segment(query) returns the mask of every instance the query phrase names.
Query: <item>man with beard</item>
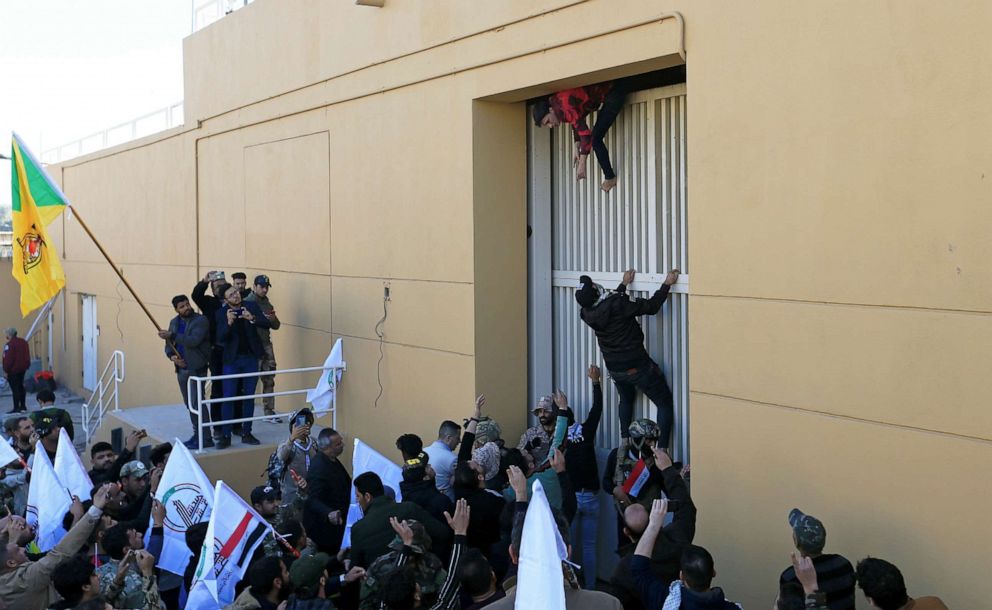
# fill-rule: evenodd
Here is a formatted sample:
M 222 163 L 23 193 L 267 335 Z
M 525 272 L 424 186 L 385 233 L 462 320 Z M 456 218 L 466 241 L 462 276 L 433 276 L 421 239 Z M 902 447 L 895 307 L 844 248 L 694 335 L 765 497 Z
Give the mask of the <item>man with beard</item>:
M 534 459 L 536 466 L 544 463 L 549 454 L 555 429 L 556 417 L 554 410 L 553 398 L 549 396 L 542 396 L 532 410 L 532 414 L 538 418 L 538 424 L 527 429 L 522 435 L 516 449 L 529 452 Z
M 97 442 L 90 448 L 92 469 L 88 473 L 91 480 L 95 486 L 105 482 L 115 482 L 119 480 L 121 471 L 124 465 L 134 460 L 137 447 L 141 440 L 147 436 L 145 430 L 131 430 L 126 439 L 123 449 L 119 455 L 115 453 L 111 444 L 106 442 Z
M 247 572 L 247 581 L 250 585 L 224 610 L 276 610 L 281 602 L 289 598 L 290 586 L 290 577 L 284 562 L 280 558 L 272 556 L 266 556 L 252 563 Z
M 185 295 L 178 295 L 172 298 L 173 307 L 178 315 L 171 320 L 167 329 L 158 332 L 158 336 L 165 341 L 165 355 L 172 361 L 183 400 L 188 409 L 193 431 L 191 438 L 183 444 L 189 449 L 199 449 L 199 434 L 200 418 L 193 412 L 188 381 L 190 377 L 201 377 L 207 375 L 211 353 L 210 326 L 206 317 L 195 312 Z M 211 436 L 207 434 L 204 439 L 204 447 L 212 447 L 213 443 Z
M 26 416 L 16 416 L 7 420 L 4 425 L 5 431 L 10 438 L 9 443 L 23 461 L 12 462 L 6 465 L 5 476 L 0 481 L 0 485 L 8 490 L 8 494 L 11 498 L 13 513 L 24 514 L 27 503 L 28 484 L 27 479 L 28 471 L 24 466 L 33 455 L 35 447 L 34 439 L 35 431 L 32 420 Z
M 223 290 L 225 304 L 216 312 L 216 340 L 223 348 L 223 375 L 251 373 L 258 373 L 260 360 L 265 356 L 257 328 L 271 328 L 271 323 L 262 312 L 257 303 L 242 301 L 241 292 L 234 286 L 225 283 Z M 254 395 L 258 376 L 250 376 L 223 380 L 224 398 Z M 227 401 L 222 404 L 222 419 L 226 421 L 250 417 L 254 415 L 254 399 L 246 398 L 240 401 Z M 259 445 L 260 441 L 252 435 L 252 421 L 235 424 L 241 431 L 242 444 Z M 222 425 L 222 437 L 216 448 L 221 449 L 231 446 L 232 424 Z

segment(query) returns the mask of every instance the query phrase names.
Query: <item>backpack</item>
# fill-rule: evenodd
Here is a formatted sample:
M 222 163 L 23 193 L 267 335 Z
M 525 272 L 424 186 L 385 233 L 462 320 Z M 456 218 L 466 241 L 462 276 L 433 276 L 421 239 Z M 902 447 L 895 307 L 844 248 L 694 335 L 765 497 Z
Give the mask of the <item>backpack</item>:
M 287 465 L 278 457 L 278 448 L 270 455 L 264 475 L 268 476 L 268 485 L 278 490 L 281 490 L 281 484 L 287 472 Z M 295 446 L 292 446 L 290 452 L 290 461 L 291 463 L 296 450 Z

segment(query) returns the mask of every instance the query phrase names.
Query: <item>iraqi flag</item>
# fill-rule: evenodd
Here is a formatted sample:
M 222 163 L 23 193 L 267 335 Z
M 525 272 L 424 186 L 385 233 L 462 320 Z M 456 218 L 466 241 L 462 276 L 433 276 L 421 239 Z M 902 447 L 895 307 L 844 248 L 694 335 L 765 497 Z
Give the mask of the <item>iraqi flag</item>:
M 335 394 L 338 384 L 341 380 L 345 366 L 343 358 L 342 340 L 338 338 L 323 365 L 324 369 L 315 388 L 308 390 L 306 399 L 311 405 L 315 414 L 319 415 L 330 410 L 334 402 Z
M 193 525 L 209 520 L 213 503 L 213 487 L 191 453 L 178 438 L 173 441 L 173 449 L 162 476 L 158 489 L 157 497 L 166 509 L 163 545 L 156 567 L 182 576 L 192 554 L 186 544 L 185 538 L 186 530 Z M 146 535 L 151 535 L 151 521 Z
M 374 472 L 379 476 L 384 486 L 394 489 L 397 502 L 402 500 L 400 485 L 402 481 L 402 468 L 366 444 L 356 438 L 354 442 L 354 447 L 352 469 L 353 477 L 357 477 L 366 472 Z M 351 544 L 350 538 L 351 528 L 363 515 L 359 505 L 353 502 L 349 508 L 346 520 L 346 527 L 342 542 L 342 548 L 349 548 Z M 351 494 L 354 499 L 354 487 Z
M 242 579 L 254 552 L 267 535 L 276 535 L 270 525 L 246 502 L 222 481 L 217 481 L 214 491 L 213 508 L 199 562 L 196 569 L 186 606 L 187 610 L 212 610 L 229 605 L 234 601 L 236 584 Z
M 57 450 L 54 465 L 54 470 L 59 480 L 71 495 L 78 497 L 82 501 L 89 499 L 93 485 L 89 476 L 73 444 L 64 428 L 60 428 Z
M 643 459 L 639 459 L 624 484 L 622 489 L 629 495 L 635 497 L 638 495 L 650 477 L 650 470 L 646 465 Z
M 28 492 L 26 522 L 36 528 L 36 543 L 42 552 L 51 551 L 66 533 L 62 525 L 64 516 L 71 506 L 70 494 L 60 481 L 47 454 L 43 449 L 34 453 L 33 468 Z

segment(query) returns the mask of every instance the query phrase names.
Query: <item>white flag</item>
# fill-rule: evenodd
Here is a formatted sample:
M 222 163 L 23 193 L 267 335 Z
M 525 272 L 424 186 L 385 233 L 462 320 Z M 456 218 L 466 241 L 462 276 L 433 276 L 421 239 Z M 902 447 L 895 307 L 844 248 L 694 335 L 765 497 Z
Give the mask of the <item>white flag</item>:
M 9 440 L 1 436 L 0 437 L 0 467 L 4 467 L 9 465 L 13 462 L 19 462 L 21 458 L 11 445 Z
M 201 591 L 196 593 L 195 605 L 187 604 L 187 610 L 197 610 L 227 606 L 234 601 L 236 584 L 242 579 L 254 552 L 267 535 L 275 535 L 270 525 L 246 502 L 222 481 L 217 481 L 214 491 L 213 507 L 204 544 L 194 577 L 190 596 L 199 587 Z M 205 587 L 209 594 L 205 600 L 202 591 Z M 200 598 L 212 605 L 200 605 Z
M 532 495 L 525 518 L 519 552 L 518 573 L 515 609 L 544 608 L 550 610 L 565 610 L 564 583 L 561 562 L 567 558 L 567 549 L 561 536 L 541 483 L 535 480 L 532 489 Z
M 330 410 L 338 383 L 341 381 L 344 365 L 342 347 L 342 340 L 338 338 L 323 365 L 325 369 L 322 373 L 315 388 L 308 390 L 306 399 L 311 405 L 316 414 Z M 326 370 L 330 367 L 336 367 L 330 370 Z
M 71 499 L 68 491 L 61 483 L 48 456 L 42 446 L 34 454 L 33 466 L 28 493 L 26 519 L 28 524 L 36 527 L 36 542 L 43 553 L 52 550 L 66 532 L 62 527 L 63 518 L 71 505 Z
M 356 438 L 354 442 L 354 447 L 352 469 L 353 477 L 357 478 L 361 473 L 372 472 L 378 474 L 384 486 L 392 488 L 395 492 L 397 502 L 402 500 L 400 485 L 402 481 L 402 468 L 372 448 Z M 347 548 L 351 546 L 350 535 L 352 525 L 363 517 L 362 512 L 357 503 L 351 503 L 346 522 L 346 527 L 342 542 L 342 548 Z M 354 499 L 354 487 L 351 494 Z
M 64 428 L 60 428 L 60 430 L 54 467 L 55 472 L 59 480 L 68 490 L 70 494 L 78 497 L 82 501 L 89 499 L 93 485 L 89 476 L 73 444 Z
M 178 438 L 173 441 L 173 449 L 161 478 L 156 496 L 164 506 L 166 511 L 163 532 L 164 536 L 162 551 L 156 565 L 161 569 L 177 574 L 182 575 L 192 554 L 186 544 L 185 538 L 186 530 L 193 525 L 206 521 L 210 518 L 213 501 L 213 487 L 192 454 Z M 150 535 L 151 524 L 146 535 Z

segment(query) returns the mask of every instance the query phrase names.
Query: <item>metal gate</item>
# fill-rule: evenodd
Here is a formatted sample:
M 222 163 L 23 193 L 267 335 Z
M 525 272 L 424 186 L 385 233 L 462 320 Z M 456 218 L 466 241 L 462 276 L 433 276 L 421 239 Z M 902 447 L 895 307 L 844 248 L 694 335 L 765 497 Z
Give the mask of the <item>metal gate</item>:
M 605 369 L 593 332 L 581 321 L 574 295 L 580 275 L 588 275 L 608 289 L 615 288 L 627 267 L 638 271 L 630 294 L 646 298 L 661 285 L 669 268 L 679 268 L 683 273 L 658 316 L 641 318 L 648 351 L 661 366 L 672 389 L 675 405 L 674 456 L 688 461 L 687 297 L 689 274 L 686 238 L 686 107 L 685 84 L 633 93 L 606 138 L 620 182 L 609 195 L 600 190 L 602 174 L 592 154 L 588 160 L 589 179 L 576 183 L 572 166 L 573 136 L 567 124 L 549 132 L 531 127 L 530 171 L 531 271 L 530 293 L 531 403 L 554 388 L 565 390 L 580 419 L 585 417 L 592 399 L 586 368 L 592 362 Z M 604 378 L 604 413 L 597 440 L 599 447 L 614 447 L 619 440 L 618 395 L 609 378 Z M 655 408 L 640 394 L 634 416 L 655 418 Z

